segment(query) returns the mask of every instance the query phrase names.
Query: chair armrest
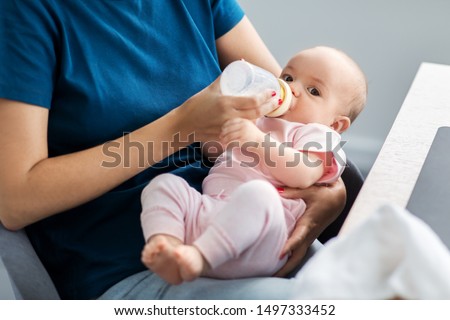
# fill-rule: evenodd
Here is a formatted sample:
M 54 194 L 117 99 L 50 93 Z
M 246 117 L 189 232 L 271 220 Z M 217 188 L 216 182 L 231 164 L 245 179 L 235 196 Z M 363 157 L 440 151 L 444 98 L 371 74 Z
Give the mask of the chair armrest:
M 2 260 L 0 256 L 0 300 L 14 300 L 15 296 L 12 287 L 11 280 Z
M 4 286 L 5 294 L 11 295 L 11 288 L 13 292 L 11 299 L 47 299 L 47 300 L 60 299 L 57 291 L 51 279 L 34 250 L 24 230 L 13 232 L 6 229 L 0 224 L 0 283 L 2 287 Z M 3 283 L 3 277 L 8 280 L 5 286 Z

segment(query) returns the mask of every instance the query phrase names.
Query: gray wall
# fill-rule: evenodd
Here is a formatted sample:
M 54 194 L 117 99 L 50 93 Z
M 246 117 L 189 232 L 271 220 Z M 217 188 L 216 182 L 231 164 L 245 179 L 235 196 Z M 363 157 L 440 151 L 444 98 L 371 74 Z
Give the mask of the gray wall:
M 365 72 L 369 83 L 369 98 L 366 108 L 343 138 L 348 141 L 345 147 L 347 154 L 366 174 L 372 165 L 386 137 L 422 61 L 446 64 L 450 64 L 450 0 L 285 0 L 238 0 L 262 37 L 281 65 L 285 64 L 291 55 L 299 50 L 321 44 L 340 48 L 356 60 Z

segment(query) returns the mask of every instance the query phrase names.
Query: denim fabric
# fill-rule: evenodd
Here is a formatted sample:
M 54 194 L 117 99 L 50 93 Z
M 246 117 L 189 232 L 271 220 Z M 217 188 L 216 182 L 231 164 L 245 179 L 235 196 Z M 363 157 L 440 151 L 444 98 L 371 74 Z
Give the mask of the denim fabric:
M 273 277 L 251 278 L 232 280 L 221 280 L 205 278 L 200 278 L 192 282 L 186 282 L 180 285 L 175 286 L 167 283 L 156 275 L 147 270 L 126 278 L 105 292 L 99 299 L 122 299 L 153 300 L 245 300 L 281 300 L 294 299 L 302 289 L 297 284 L 297 280 L 293 278 L 277 278 Z M 312 245 L 303 262 L 290 276 L 295 276 L 310 257 L 323 246 L 317 241 Z

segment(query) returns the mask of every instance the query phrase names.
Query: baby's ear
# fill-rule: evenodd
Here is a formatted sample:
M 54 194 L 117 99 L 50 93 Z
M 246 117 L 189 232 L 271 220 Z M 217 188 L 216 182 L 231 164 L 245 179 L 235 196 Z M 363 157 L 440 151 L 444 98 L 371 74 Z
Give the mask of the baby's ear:
M 347 130 L 351 123 L 351 121 L 349 117 L 347 116 L 340 116 L 336 117 L 334 122 L 331 126 L 333 129 L 339 133 L 342 133 Z

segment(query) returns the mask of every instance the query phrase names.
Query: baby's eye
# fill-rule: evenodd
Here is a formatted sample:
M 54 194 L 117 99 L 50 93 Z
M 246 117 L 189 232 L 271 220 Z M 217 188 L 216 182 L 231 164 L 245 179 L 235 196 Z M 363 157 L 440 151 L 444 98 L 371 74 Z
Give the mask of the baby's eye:
M 307 89 L 310 93 L 311 94 L 314 96 L 320 96 L 320 93 L 318 89 L 314 87 L 309 87 L 311 88 L 307 88 Z
M 292 82 L 293 80 L 292 76 L 288 75 L 284 75 L 282 76 L 282 80 L 283 80 L 287 82 Z

